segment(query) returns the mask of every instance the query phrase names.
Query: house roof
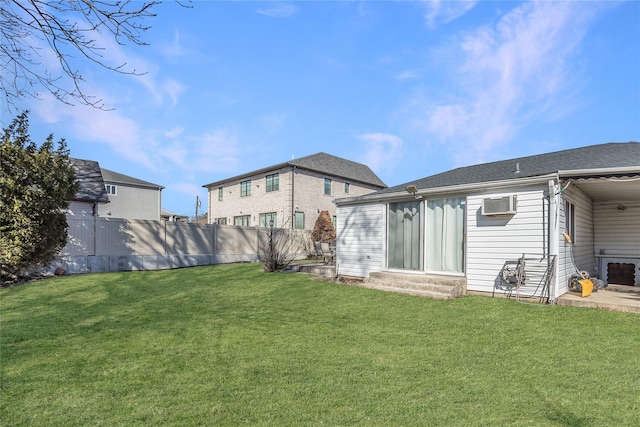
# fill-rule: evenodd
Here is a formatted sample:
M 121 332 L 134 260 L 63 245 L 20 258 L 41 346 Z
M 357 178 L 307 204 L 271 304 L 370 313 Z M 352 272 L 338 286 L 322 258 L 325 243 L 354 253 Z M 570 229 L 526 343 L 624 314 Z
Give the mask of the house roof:
M 418 190 L 433 189 L 445 187 L 513 180 L 547 175 L 564 171 L 572 172 L 607 169 L 640 168 L 640 142 L 628 142 L 626 143 L 609 143 L 564 150 L 560 151 L 493 162 L 458 168 L 448 171 L 384 189 L 372 194 L 378 195 L 403 191 L 407 186 L 414 185 Z
M 97 161 L 70 158 L 70 161 L 75 170 L 76 179 L 79 184 L 79 189 L 74 198 L 73 201 L 91 202 L 108 203 L 109 201 L 106 191 L 100 167 Z
M 165 187 L 146 181 L 142 180 L 129 176 L 106 169 L 102 168 L 102 175 L 106 183 L 110 183 L 143 187 L 157 189 L 162 189 Z
M 163 208 L 161 208 L 161 217 L 166 217 L 173 216 L 177 218 L 188 218 L 188 215 L 183 215 L 177 214 Z
M 258 174 L 287 167 L 294 167 L 337 177 L 345 178 L 347 180 L 369 184 L 381 188 L 386 188 L 386 184 L 366 165 L 321 152 L 315 154 L 274 165 L 208 184 L 202 187 L 214 187 L 222 184 Z

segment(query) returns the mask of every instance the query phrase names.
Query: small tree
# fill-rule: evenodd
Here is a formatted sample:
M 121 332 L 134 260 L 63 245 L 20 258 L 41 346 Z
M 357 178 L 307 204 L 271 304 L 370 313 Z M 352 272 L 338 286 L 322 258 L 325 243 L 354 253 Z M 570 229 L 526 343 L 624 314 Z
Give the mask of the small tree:
M 14 120 L 9 127 L 5 129 L 0 146 L 0 160 L 2 171 L 0 178 L 0 248 L 1 278 L 3 284 L 16 280 L 20 274 L 29 269 L 48 264 L 64 246 L 67 240 L 67 225 L 65 211 L 78 189 L 78 185 L 75 181 L 75 171 L 69 160 L 69 154 L 64 139 L 59 141 L 56 148 L 51 134 L 39 148 L 30 138 L 28 132 L 28 112 L 25 111 Z
M 330 215 L 328 211 L 324 210 L 325 211 L 321 211 L 317 219 L 311 236 L 313 241 L 330 242 L 334 242 L 336 239 L 336 232 Z
M 303 247 L 300 243 L 300 238 L 301 234 L 297 230 L 293 230 L 285 227 L 281 228 L 275 228 L 272 220 L 268 227 L 259 229 L 263 232 L 259 239 L 259 256 L 265 271 L 271 272 L 280 271 L 288 267 L 300 254 Z M 305 237 L 308 234 L 304 233 Z

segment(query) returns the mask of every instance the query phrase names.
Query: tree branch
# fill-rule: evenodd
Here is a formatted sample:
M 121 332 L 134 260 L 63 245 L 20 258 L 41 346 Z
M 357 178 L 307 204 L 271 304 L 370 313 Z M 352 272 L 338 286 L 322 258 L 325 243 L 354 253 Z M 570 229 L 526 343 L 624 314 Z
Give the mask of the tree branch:
M 2 72 L 0 82 L 8 106 L 14 109 L 18 101 L 26 97 L 41 99 L 43 92 L 49 92 L 58 100 L 68 105 L 82 104 L 104 109 L 103 101 L 85 93 L 83 86 L 84 80 L 80 72 L 71 65 L 76 56 L 116 73 L 134 75 L 145 74 L 128 68 L 127 63 L 108 63 L 103 54 L 107 47 L 100 45 L 95 35 L 100 34 L 109 36 L 120 46 L 131 44 L 142 46 L 148 45 L 141 36 L 152 27 L 142 22 L 156 16 L 152 9 L 161 2 L 154 0 L 140 1 L 130 0 L 3 0 L 0 10 L 0 48 Z M 52 75 L 41 60 L 46 49 L 54 54 L 61 67 L 60 75 Z M 181 7 L 190 7 L 179 2 Z

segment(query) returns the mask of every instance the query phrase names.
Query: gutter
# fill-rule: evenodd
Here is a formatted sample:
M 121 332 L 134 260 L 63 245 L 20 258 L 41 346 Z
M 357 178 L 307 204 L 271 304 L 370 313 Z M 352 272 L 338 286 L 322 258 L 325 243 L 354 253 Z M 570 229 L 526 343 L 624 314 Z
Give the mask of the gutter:
M 558 170 L 558 176 L 563 177 L 579 177 L 583 176 L 606 175 L 635 174 L 640 174 L 640 167 L 636 166 L 629 167 L 614 167 L 610 168 L 588 169 L 564 170 Z
M 294 165 L 291 170 L 291 217 L 292 219 L 291 224 L 291 228 L 295 230 L 295 205 L 295 180 L 296 168 L 298 168 Z
M 422 189 L 418 190 L 415 194 L 415 197 L 436 195 L 440 194 L 463 193 L 478 190 L 482 190 L 503 188 L 528 186 L 534 184 L 547 184 L 550 179 L 555 179 L 559 175 L 555 173 L 554 173 L 539 176 L 505 180 L 474 183 Z M 379 194 L 374 193 L 357 197 L 336 199 L 334 202 L 337 206 L 355 203 L 378 202 L 387 201 L 397 199 L 406 199 L 410 194 L 404 190 L 399 192 Z

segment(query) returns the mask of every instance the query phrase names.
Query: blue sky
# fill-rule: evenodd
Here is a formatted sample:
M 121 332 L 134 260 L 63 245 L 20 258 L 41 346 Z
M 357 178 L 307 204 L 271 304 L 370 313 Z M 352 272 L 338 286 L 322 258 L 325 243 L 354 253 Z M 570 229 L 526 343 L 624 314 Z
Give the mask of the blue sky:
M 30 110 L 31 138 L 40 144 L 49 133 L 67 141 L 72 157 L 97 160 L 102 167 L 164 186 L 163 207 L 179 214 L 194 215 L 196 195 L 204 200 L 200 212 L 207 210 L 205 184 L 259 168 L 322 151 L 369 165 L 387 185 L 395 185 L 461 166 L 613 141 L 640 141 L 640 2 L 588 1 L 499 2 L 323 1 L 195 1 L 189 10 L 169 1 L 155 8 L 157 16 L 146 22 L 153 27 L 143 37 L 149 46 L 120 46 L 97 34 L 105 47 L 105 60 L 148 73 L 138 77 L 115 74 L 83 62 L 77 65 L 86 80 L 84 91 L 102 98 L 112 111 L 99 111 L 85 106 L 66 106 L 43 94 L 42 100 L 26 100 L 16 107 Z M 3 105 L 2 127 L 14 117 Z M 55 71 L 56 62 L 45 56 L 42 61 Z

